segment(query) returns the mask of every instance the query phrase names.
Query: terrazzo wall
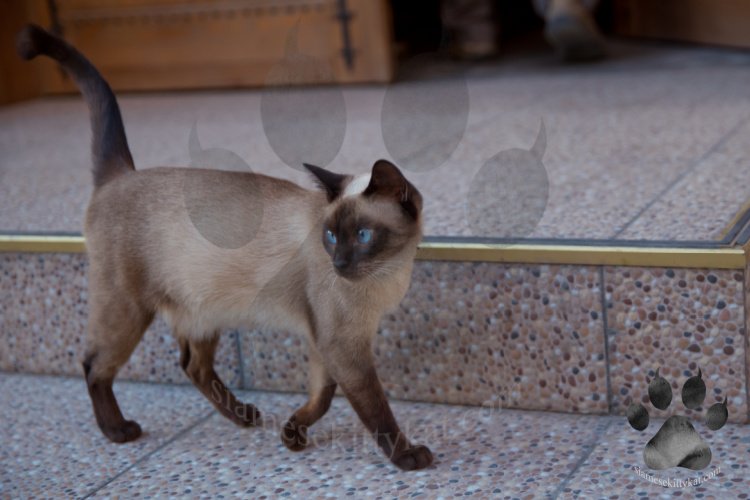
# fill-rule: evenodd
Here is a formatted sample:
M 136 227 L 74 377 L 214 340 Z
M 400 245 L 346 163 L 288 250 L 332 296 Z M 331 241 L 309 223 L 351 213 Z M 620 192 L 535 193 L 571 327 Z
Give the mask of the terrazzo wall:
M 709 391 L 704 407 L 728 397 L 730 421 L 745 422 L 748 418 L 744 275 L 741 271 L 440 262 L 422 261 L 416 264 L 411 289 L 397 311 L 384 317 L 374 346 L 381 378 L 391 398 L 400 399 L 582 413 L 623 413 L 631 401 L 647 401 L 647 386 L 656 369 L 671 382 L 675 396 L 672 407 L 662 412 L 649 407 L 657 417 L 681 412 L 698 418 L 702 413 L 683 409 L 679 395 L 683 382 L 700 368 Z M 79 375 L 87 314 L 86 257 L 82 254 L 0 254 L 0 371 Z M 306 386 L 306 341 L 285 332 L 243 331 L 224 334 L 217 356 L 217 371 L 231 386 L 282 391 L 304 391 Z M 166 324 L 157 318 L 119 376 L 124 379 L 174 383 L 188 383 L 178 364 L 179 350 Z
M 685 414 L 699 419 L 711 404 L 727 399 L 731 420 L 739 422 L 745 421 L 748 413 L 745 367 L 745 348 L 744 277 L 741 271 L 713 271 L 688 269 L 672 270 L 649 268 L 605 268 L 610 373 L 613 411 L 623 414 L 630 402 L 642 402 L 654 416 L 664 417 L 674 414 Z M 673 395 L 672 405 L 663 412 L 648 404 L 648 383 L 657 370 L 671 383 Z M 703 406 L 694 411 L 683 407 L 680 394 L 683 384 L 690 377 L 698 374 L 699 368 L 707 388 L 707 395 Z
M 748 334 L 750 333 L 750 259 L 746 263 L 744 279 L 745 295 L 745 310 L 744 327 L 745 337 L 744 341 L 745 353 L 746 381 L 750 381 L 750 339 Z M 746 389 L 747 399 L 750 400 L 750 385 Z M 747 422 L 750 422 L 750 403 L 749 405 Z M 748 243 L 745 248 L 746 252 L 750 251 L 750 243 Z
M 415 268 L 410 291 L 396 312 L 385 317 L 374 346 L 380 375 L 391 397 L 434 402 L 486 405 L 546 410 L 607 413 L 606 367 L 601 316 L 599 274 L 596 268 L 553 266 L 510 266 L 480 263 L 419 262 Z M 243 360 L 253 386 L 276 390 L 305 390 L 305 373 L 294 367 L 305 366 L 304 346 L 295 344 L 292 336 L 254 331 L 242 335 Z M 279 344 L 291 344 L 291 349 L 279 352 Z
M 44 374 L 81 375 L 87 316 L 87 260 L 85 254 L 32 254 L 2 253 L 0 257 L 0 356 L 0 370 Z M 179 365 L 179 346 L 171 335 L 168 326 L 161 318 L 157 318 L 147 331 L 128 362 L 120 372 L 119 377 L 132 380 L 173 383 L 189 382 Z M 236 343 L 229 334 L 223 337 L 216 355 L 217 370 L 227 383 L 237 386 L 240 381 Z

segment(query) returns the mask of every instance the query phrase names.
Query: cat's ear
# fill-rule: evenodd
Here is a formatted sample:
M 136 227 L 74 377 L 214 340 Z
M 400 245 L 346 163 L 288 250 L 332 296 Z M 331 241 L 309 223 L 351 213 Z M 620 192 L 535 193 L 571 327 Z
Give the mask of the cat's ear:
M 326 191 L 329 203 L 339 196 L 343 190 L 344 185 L 350 176 L 346 175 L 338 174 L 310 164 L 304 163 L 303 164 L 314 177 L 314 179 L 319 186 Z
M 415 187 L 406 179 L 398 168 L 392 163 L 386 160 L 382 159 L 373 164 L 370 182 L 362 194 L 365 196 L 383 196 L 388 197 L 399 203 L 406 213 L 414 220 L 418 220 L 420 214 L 422 209 L 422 199 L 421 195 Z

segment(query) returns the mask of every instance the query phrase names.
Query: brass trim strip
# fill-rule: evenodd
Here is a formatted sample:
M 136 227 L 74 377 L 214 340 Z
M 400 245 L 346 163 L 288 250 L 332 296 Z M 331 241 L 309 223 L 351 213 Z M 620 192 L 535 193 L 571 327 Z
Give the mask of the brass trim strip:
M 639 267 L 690 268 L 728 269 L 745 269 L 745 251 L 740 248 L 668 248 L 613 246 L 606 247 L 592 246 L 497 244 L 442 243 L 422 243 L 416 257 L 421 260 L 477 261 L 488 262 L 544 264 L 601 265 Z
M 85 252 L 84 236 L 34 235 L 0 235 L 0 252 L 27 252 L 50 253 L 80 253 Z
M 565 245 L 521 244 L 486 244 L 459 242 L 423 242 L 418 249 L 417 260 L 488 262 L 531 264 L 598 265 L 644 267 L 730 269 L 744 269 L 746 256 L 743 248 L 689 248 Z M 26 235 L 0 235 L 0 252 L 77 253 L 85 252 L 84 236 Z

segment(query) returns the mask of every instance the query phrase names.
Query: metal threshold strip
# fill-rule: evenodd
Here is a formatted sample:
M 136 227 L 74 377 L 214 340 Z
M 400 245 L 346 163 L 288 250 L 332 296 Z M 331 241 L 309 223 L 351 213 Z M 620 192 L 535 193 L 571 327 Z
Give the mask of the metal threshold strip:
M 427 238 L 419 247 L 417 260 L 512 263 L 525 264 L 598 265 L 644 267 L 724 269 L 744 269 L 746 261 L 745 251 L 740 247 L 712 247 L 680 246 L 678 241 L 672 246 L 663 245 L 650 246 L 646 243 L 635 245 L 620 244 L 562 243 L 547 242 L 543 243 L 525 242 L 476 242 L 447 238 Z M 0 252 L 71 253 L 85 252 L 84 237 L 79 235 L 0 234 Z
M 721 269 L 743 269 L 745 265 L 745 253 L 742 248 L 694 248 L 672 247 L 621 246 L 566 245 L 542 244 L 486 244 L 468 243 L 426 242 L 419 246 L 418 259 L 423 260 L 475 261 L 488 262 L 539 264 L 628 266 L 635 267 L 694 268 Z

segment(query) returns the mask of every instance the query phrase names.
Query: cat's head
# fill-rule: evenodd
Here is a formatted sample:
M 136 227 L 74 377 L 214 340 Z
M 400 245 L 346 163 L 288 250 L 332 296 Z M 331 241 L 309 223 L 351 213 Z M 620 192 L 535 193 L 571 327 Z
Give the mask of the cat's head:
M 313 165 L 305 164 L 327 196 L 329 204 L 321 229 L 322 244 L 329 255 L 335 272 L 342 277 L 352 280 L 368 277 L 375 277 L 400 269 L 398 262 L 413 255 L 421 236 L 422 198 L 419 192 L 403 175 L 397 167 L 387 160 L 379 160 L 373 165 L 371 173 L 356 177 L 334 173 Z

